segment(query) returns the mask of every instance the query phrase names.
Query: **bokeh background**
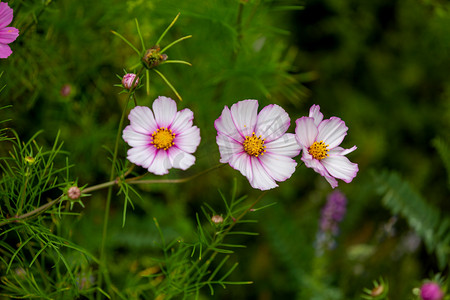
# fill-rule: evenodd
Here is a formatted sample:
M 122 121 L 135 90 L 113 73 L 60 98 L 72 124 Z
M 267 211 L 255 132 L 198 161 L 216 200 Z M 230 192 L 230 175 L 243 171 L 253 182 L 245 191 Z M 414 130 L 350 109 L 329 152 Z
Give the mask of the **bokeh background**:
M 318 258 L 316 243 L 320 212 L 331 189 L 328 183 L 311 169 L 300 166 L 291 178 L 265 196 L 262 204 L 277 203 L 252 215 L 259 223 L 243 225 L 244 229 L 257 231 L 259 235 L 234 240 L 248 247 L 236 251 L 229 261 L 241 263 L 230 279 L 254 281 L 253 285 L 218 287 L 214 297 L 205 289 L 203 299 L 359 299 L 364 287 L 371 288 L 373 280 L 382 277 L 389 282 L 391 299 L 413 299 L 412 288 L 420 286 L 421 280 L 439 272 L 447 273 L 447 268 L 439 264 L 436 254 L 425 246 L 422 237 L 403 214 L 398 214 L 383 202 L 380 178 L 394 171 L 425 202 L 445 215 L 450 210 L 449 181 L 444 162 L 435 145 L 448 143 L 450 134 L 450 3 L 437 0 L 314 0 L 298 1 L 252 0 L 239 2 L 230 0 L 186 1 L 103 0 L 27 1 L 7 1 L 14 10 L 14 26 L 20 29 L 20 37 L 12 44 L 13 54 L 0 62 L 0 86 L 7 85 L 0 95 L 1 106 L 11 104 L 12 108 L 0 111 L 2 118 L 25 140 L 42 129 L 37 142 L 50 148 L 59 130 L 72 164 L 71 175 L 82 184 L 92 185 L 107 181 L 110 168 L 106 147 L 112 148 L 120 116 L 126 97 L 115 84 L 121 83 L 117 76 L 140 61 L 133 50 L 110 32 L 116 30 L 138 47 L 139 42 L 134 19 L 138 20 L 146 45 L 150 48 L 178 12 L 181 17 L 163 40 L 162 46 L 191 33 L 193 37 L 174 46 L 167 53 L 169 58 L 190 61 L 192 66 L 169 64 L 158 67 L 183 97 L 177 108 L 190 108 L 195 114 L 194 122 L 201 130 L 202 141 L 196 153 L 197 163 L 187 171 L 172 170 L 165 178 L 184 178 L 220 163 L 213 123 L 224 107 L 244 99 L 258 99 L 261 107 L 273 103 L 281 105 L 290 114 L 292 133 L 296 119 L 307 114 L 312 103 L 320 105 L 325 117 L 338 116 L 345 121 L 350 130 L 342 145 L 346 148 L 357 145 L 358 149 L 347 157 L 360 165 L 358 176 L 349 184 L 340 181 L 339 188 L 348 198 L 347 214 L 341 224 L 335 247 Z M 107 248 L 113 279 L 126 288 L 127 280 L 150 265 L 158 236 L 152 217 L 157 218 L 167 239 L 196 239 L 196 213 L 205 202 L 218 211 L 225 210 L 218 189 L 228 196 L 236 179 L 239 194 L 253 199 L 259 195 L 239 172 L 225 166 L 193 181 L 175 185 L 139 186 L 142 199 L 134 198 L 135 209 L 128 211 L 126 226 L 122 228 L 123 196 L 114 197 Z M 79 216 L 66 220 L 69 238 L 93 253 L 98 252 L 106 191 L 97 191 L 86 202 Z M 176 97 L 156 73 L 151 72 L 149 96 L 143 88 L 137 92 L 138 105 L 149 105 L 160 95 Z M 127 144 L 120 145 L 120 157 L 126 157 Z M 0 146 L 3 153 L 9 149 L 6 144 Z M 297 5 L 303 6 L 303 10 L 291 9 Z M 242 10 L 239 24 L 239 6 Z

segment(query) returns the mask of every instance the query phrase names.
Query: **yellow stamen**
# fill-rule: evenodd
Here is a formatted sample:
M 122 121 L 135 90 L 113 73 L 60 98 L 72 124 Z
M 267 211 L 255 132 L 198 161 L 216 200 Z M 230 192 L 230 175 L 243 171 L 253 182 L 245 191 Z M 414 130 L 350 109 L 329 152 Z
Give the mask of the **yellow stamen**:
M 166 150 L 173 146 L 174 144 L 173 139 L 174 141 L 175 136 L 176 135 L 171 132 L 173 131 L 164 127 L 161 127 L 152 133 L 152 139 L 151 144 L 158 149 L 161 149 Z
M 249 155 L 257 157 L 264 154 L 266 146 L 264 146 L 264 143 L 265 139 L 261 139 L 261 136 L 257 137 L 253 131 L 252 136 L 246 136 L 245 140 L 243 143 L 244 149 Z
M 313 158 L 318 159 L 316 160 L 321 160 L 328 156 L 329 149 L 327 147 L 330 145 L 326 145 L 323 141 L 317 142 L 317 141 L 313 143 L 308 149 L 309 154 L 313 156 Z

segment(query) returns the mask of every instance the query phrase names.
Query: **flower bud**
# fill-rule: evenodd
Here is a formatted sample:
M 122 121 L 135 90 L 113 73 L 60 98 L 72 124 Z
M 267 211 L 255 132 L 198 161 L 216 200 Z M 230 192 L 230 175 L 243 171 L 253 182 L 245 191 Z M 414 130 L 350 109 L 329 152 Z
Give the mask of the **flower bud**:
M 155 67 L 166 60 L 167 60 L 168 56 L 165 54 L 161 54 L 160 52 L 160 48 L 159 46 L 155 46 L 145 51 L 143 58 L 142 56 L 142 61 L 144 65 L 147 69 L 150 69 Z
M 214 215 L 213 217 L 212 215 L 211 221 L 216 224 L 219 224 L 223 222 L 224 220 L 222 216 L 218 215 Z
M 437 283 L 433 282 L 428 282 L 424 284 L 423 284 L 420 290 L 420 295 L 422 300 L 442 300 L 444 296 L 443 292 L 441 291 L 440 287 Z
M 80 198 L 81 194 L 81 192 L 79 188 L 75 186 L 71 186 L 73 187 L 70 187 L 67 193 L 68 197 L 72 200 L 76 200 Z
M 136 74 L 132 73 L 128 73 L 124 75 L 122 79 L 122 83 L 123 87 L 129 90 L 133 87 L 132 86 L 134 80 L 135 80 L 134 87 L 135 87 L 138 85 L 139 81 L 139 77 L 135 78 L 137 77 L 136 76 Z M 135 79 L 136 78 L 136 81 Z
M 61 96 L 63 97 L 67 97 L 71 94 L 72 90 L 72 88 L 70 84 L 67 84 L 63 85 L 60 91 Z
M 35 158 L 31 156 L 26 156 L 24 159 L 26 163 L 30 164 L 28 165 L 33 165 L 35 162 Z

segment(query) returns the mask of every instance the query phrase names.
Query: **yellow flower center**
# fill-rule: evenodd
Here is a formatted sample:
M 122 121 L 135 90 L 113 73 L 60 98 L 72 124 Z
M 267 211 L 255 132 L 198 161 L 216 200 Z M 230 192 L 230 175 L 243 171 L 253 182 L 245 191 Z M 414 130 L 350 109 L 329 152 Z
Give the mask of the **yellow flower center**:
M 264 146 L 264 143 L 265 139 L 261 139 L 261 136 L 257 137 L 254 131 L 251 136 L 246 136 L 245 140 L 243 143 L 244 149 L 249 155 L 257 157 L 264 154 L 266 146 Z
M 330 145 L 326 145 L 323 141 L 317 142 L 317 141 L 313 143 L 308 149 L 309 154 L 313 156 L 313 158 L 318 159 L 316 160 L 321 160 L 328 156 L 328 152 L 329 150 L 327 147 Z
M 152 133 L 152 139 L 151 144 L 158 149 L 162 149 L 166 150 L 173 146 L 174 144 L 173 139 L 174 141 L 175 136 L 176 135 L 172 133 L 172 130 L 162 127 Z

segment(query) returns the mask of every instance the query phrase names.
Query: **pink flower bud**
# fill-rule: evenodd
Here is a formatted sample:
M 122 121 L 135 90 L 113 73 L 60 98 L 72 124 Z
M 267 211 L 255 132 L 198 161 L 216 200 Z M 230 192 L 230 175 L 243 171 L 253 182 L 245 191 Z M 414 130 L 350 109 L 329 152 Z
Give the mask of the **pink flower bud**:
M 70 188 L 69 189 L 67 193 L 68 197 L 72 200 L 76 200 L 80 198 L 81 194 L 81 192 L 79 188 L 75 186 L 74 186 Z
M 420 293 L 421 299 L 426 300 L 442 300 L 444 296 L 443 292 L 441 291 L 440 287 L 437 283 L 433 282 L 428 282 L 422 285 Z
M 67 84 L 63 85 L 60 91 L 61 96 L 64 97 L 68 97 L 71 93 L 72 90 L 71 85 Z
M 134 87 L 135 87 L 138 85 L 139 81 L 139 77 L 136 77 L 136 74 L 132 73 L 128 73 L 126 74 L 125 74 L 122 80 L 122 83 L 123 87 L 129 90 L 132 88 L 132 84 L 135 78 L 137 79 L 135 80 Z

